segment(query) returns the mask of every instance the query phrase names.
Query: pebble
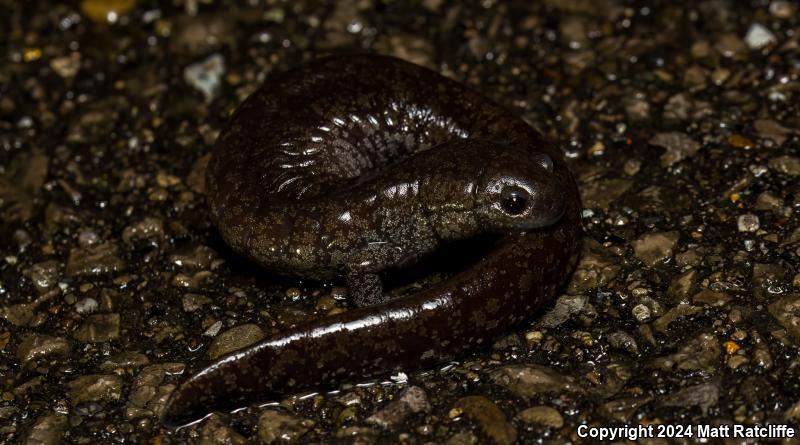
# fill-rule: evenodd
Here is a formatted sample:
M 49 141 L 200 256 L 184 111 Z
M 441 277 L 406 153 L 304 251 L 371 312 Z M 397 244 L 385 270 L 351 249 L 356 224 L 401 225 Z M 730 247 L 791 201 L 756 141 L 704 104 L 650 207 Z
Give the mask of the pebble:
M 665 153 L 661 155 L 660 161 L 662 167 L 668 168 L 681 161 L 696 154 L 702 145 L 686 134 L 678 132 L 666 132 L 664 133 L 658 133 L 649 140 L 649 144 L 666 149 Z
M 633 337 L 629 334 L 623 331 L 616 331 L 608 335 L 608 341 L 610 345 L 614 348 L 619 350 L 623 350 L 635 355 L 639 355 L 639 351 L 637 343 Z
M 791 294 L 782 297 L 769 304 L 768 309 L 769 312 L 781 326 L 785 328 L 796 340 L 800 341 L 800 294 Z
M 60 264 L 56 261 L 51 260 L 38 263 L 35 264 L 25 271 L 25 275 L 31 280 L 39 293 L 43 294 L 52 288 L 57 284 L 60 277 L 59 272 Z
M 423 389 L 417 386 L 410 386 L 401 393 L 398 399 L 393 401 L 366 419 L 367 423 L 376 425 L 386 429 L 396 428 L 406 419 L 408 415 L 421 412 L 429 412 L 431 407 L 427 399 L 427 395 Z
M 784 203 L 782 199 L 776 196 L 772 192 L 766 191 L 759 194 L 756 200 L 755 209 L 763 211 L 772 211 L 776 212 L 782 210 Z
M 468 396 L 458 400 L 453 409 L 464 414 L 467 417 L 479 424 L 483 433 L 491 439 L 494 444 L 501 445 L 510 445 L 516 441 L 518 434 L 515 428 L 506 418 L 505 414 L 490 400 L 483 396 Z
M 115 401 L 120 399 L 121 395 L 123 381 L 121 377 L 115 374 L 107 375 L 88 375 L 77 377 L 68 384 L 70 401 L 73 407 L 83 402 L 92 401 Z
M 797 7 L 792 1 L 786 0 L 775 0 L 770 3 L 769 10 L 772 15 L 777 18 L 782 19 L 788 19 L 792 17 L 796 14 Z
M 650 268 L 666 262 L 671 258 L 680 235 L 678 231 L 671 231 L 669 232 L 657 232 L 645 234 L 640 237 L 632 243 L 635 256 Z
M 755 232 L 759 229 L 760 225 L 759 219 L 757 215 L 751 214 L 744 214 L 737 217 L 737 227 L 739 232 Z
M 666 370 L 676 367 L 681 370 L 686 371 L 702 371 L 711 374 L 715 372 L 722 356 L 721 346 L 717 338 L 713 335 L 703 333 L 689 341 L 675 353 L 667 356 L 657 358 L 654 362 L 655 367 Z
M 492 372 L 490 376 L 493 382 L 507 389 L 519 397 L 530 398 L 539 394 L 550 393 L 563 393 L 584 392 L 575 382 L 573 378 L 561 372 L 542 365 L 531 364 L 529 365 L 511 365 L 502 367 Z
M 581 295 L 563 295 L 558 297 L 554 306 L 550 309 L 538 320 L 536 324 L 538 328 L 553 328 L 558 326 L 569 320 L 573 316 L 581 312 L 588 301 L 588 297 Z
M 641 407 L 651 402 L 653 400 L 649 397 L 626 397 L 609 401 L 600 406 L 599 413 L 605 418 L 616 422 L 627 423 Z
M 184 311 L 189 313 L 194 312 L 200 310 L 203 306 L 212 302 L 210 298 L 203 295 L 196 294 L 190 293 L 186 293 L 182 298 L 182 307 Z
M 162 384 L 167 375 L 181 374 L 185 369 L 184 363 L 164 363 L 146 366 L 138 373 L 132 383 L 125 408 L 125 418 L 131 420 L 146 417 L 159 417 L 170 395 L 175 388 L 175 384 Z
M 225 72 L 225 62 L 224 57 L 220 54 L 214 54 L 201 61 L 190 65 L 184 69 L 183 78 L 191 86 L 202 93 L 205 99 L 206 103 L 211 103 L 216 96 L 220 86 L 220 81 Z
M 117 313 L 109 313 L 107 314 L 94 314 L 89 316 L 73 333 L 73 337 L 77 340 L 82 342 L 93 343 L 104 342 L 118 339 L 120 335 L 120 315 Z
M 227 423 L 223 419 L 223 417 L 215 413 L 204 420 L 200 432 L 200 436 L 198 445 L 245 445 L 251 443 Z
M 727 293 L 708 289 L 704 289 L 697 293 L 692 298 L 692 302 L 697 305 L 703 305 L 715 307 L 722 306 L 728 303 L 732 299 Z
M 756 119 L 753 125 L 759 136 L 762 139 L 770 140 L 779 146 L 783 144 L 794 131 L 781 125 L 777 122 L 771 119 Z
M 697 385 L 691 386 L 681 389 L 662 398 L 660 402 L 663 406 L 679 408 L 684 410 L 689 407 L 699 406 L 704 416 L 709 409 L 717 405 L 720 394 L 720 389 L 718 385 L 713 383 L 704 383 Z
M 228 353 L 256 343 L 264 338 L 265 334 L 258 325 L 252 324 L 244 324 L 232 328 L 216 336 L 208 349 L 208 356 L 212 361 Z
M 691 291 L 695 288 L 697 281 L 697 273 L 696 269 L 690 269 L 673 280 L 667 290 L 667 294 L 673 301 L 680 302 L 685 302 L 687 299 Z
M 100 275 L 120 271 L 125 265 L 118 255 L 118 249 L 116 245 L 112 243 L 106 243 L 93 246 L 88 246 L 72 249 L 67 264 L 66 272 L 69 277 L 90 276 Z
M 745 36 L 745 41 L 748 47 L 752 50 L 761 49 L 777 42 L 775 35 L 768 29 L 759 23 L 752 23 Z
M 730 33 L 720 36 L 714 48 L 723 56 L 727 58 L 733 58 L 741 56 L 746 53 L 748 49 L 746 45 L 737 35 Z
M 149 358 L 144 354 L 134 351 L 124 351 L 110 357 L 100 364 L 100 369 L 104 371 L 113 371 L 117 369 L 134 369 L 149 364 Z
M 666 333 L 671 323 L 681 318 L 698 314 L 702 312 L 702 308 L 688 304 L 684 304 L 683 303 L 672 308 L 663 315 L 653 322 L 653 328 L 659 332 Z
M 269 409 L 262 412 L 258 419 L 258 437 L 263 444 L 284 443 L 294 443 L 299 439 L 315 425 L 315 421 L 293 415 L 287 414 L 283 412 Z
M 61 443 L 62 437 L 68 426 L 68 417 L 60 414 L 46 414 L 38 418 L 25 437 L 22 445 L 57 445 Z
M 770 168 L 780 173 L 791 176 L 796 176 L 800 175 L 800 158 L 786 155 L 773 158 L 769 160 L 768 165 Z
M 80 314 L 88 314 L 97 311 L 99 308 L 99 303 L 94 298 L 88 297 L 82 299 L 75 303 L 75 311 Z
M 164 241 L 165 235 L 162 219 L 153 217 L 147 217 L 142 220 L 132 225 L 128 226 L 123 230 L 122 239 L 127 245 L 138 246 L 158 247 Z
M 95 23 L 103 24 L 108 23 L 114 23 L 118 21 L 119 17 L 131 11 L 137 4 L 137 0 L 83 0 L 80 5 L 82 13 Z
M 169 257 L 169 262 L 179 267 L 198 270 L 210 268 L 217 257 L 217 252 L 207 246 L 202 245 L 196 246 L 189 250 L 171 254 Z
M 651 315 L 650 308 L 644 304 L 638 304 L 633 307 L 631 311 L 634 318 L 641 323 L 643 323 L 650 319 Z
M 44 358 L 50 359 L 54 356 L 68 357 L 71 349 L 69 342 L 63 338 L 37 334 L 23 334 L 22 339 L 17 349 L 17 358 L 26 366 L 31 362 Z
M 519 412 L 516 417 L 523 422 L 557 429 L 562 428 L 564 421 L 559 411 L 548 406 L 534 406 Z

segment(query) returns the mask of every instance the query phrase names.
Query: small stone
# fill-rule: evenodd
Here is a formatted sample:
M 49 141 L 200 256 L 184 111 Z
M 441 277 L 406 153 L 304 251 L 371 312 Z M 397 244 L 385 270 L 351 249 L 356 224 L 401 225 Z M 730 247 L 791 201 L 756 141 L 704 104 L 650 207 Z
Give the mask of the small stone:
M 546 406 L 534 406 L 526 409 L 518 413 L 517 418 L 526 423 L 558 429 L 563 426 L 563 418 L 560 413 L 556 409 Z
M 702 308 L 688 304 L 680 304 L 677 306 L 672 308 L 663 315 L 653 322 L 653 327 L 656 331 L 665 333 L 671 323 L 681 318 L 698 314 L 702 312 Z
M 260 327 L 254 324 L 246 324 L 234 327 L 218 335 L 210 345 L 208 351 L 209 358 L 213 360 L 233 351 L 238 350 L 262 340 L 266 336 Z
M 777 18 L 782 19 L 786 19 L 790 18 L 794 16 L 796 12 L 796 7 L 792 1 L 784 0 L 775 0 L 770 3 L 769 8 L 770 14 Z
M 697 271 L 694 269 L 690 269 L 672 281 L 667 291 L 667 293 L 674 301 L 681 302 L 686 300 L 691 291 L 695 288 L 697 279 Z
M 503 367 L 491 373 L 492 380 L 497 384 L 506 388 L 518 396 L 526 398 L 530 398 L 539 394 L 548 393 L 582 392 L 583 390 L 575 383 L 573 378 L 563 373 L 541 365 L 529 364 L 531 365 L 511 365 Z
M 697 305 L 703 305 L 715 307 L 724 305 L 730 301 L 731 297 L 727 294 L 723 292 L 715 291 L 708 289 L 703 289 L 692 297 L 692 302 Z
M 561 295 L 557 300 L 553 307 L 538 320 L 537 327 L 542 328 L 553 328 L 558 326 L 569 320 L 573 316 L 581 312 L 588 300 L 586 296 L 580 295 Z
M 36 334 L 25 334 L 22 341 L 17 348 L 17 358 L 21 361 L 23 365 L 27 365 L 31 362 L 43 358 L 49 358 L 55 355 L 64 357 L 68 357 L 71 349 L 68 341 L 62 338 Z
M 411 386 L 403 391 L 398 399 L 390 403 L 380 410 L 366 419 L 367 423 L 374 424 L 386 429 L 391 429 L 401 424 L 407 416 L 413 413 L 424 412 L 428 412 L 431 408 L 428 402 L 426 393 L 422 388 L 415 386 Z
M 141 353 L 134 351 L 125 351 L 110 357 L 100 364 L 100 369 L 104 371 L 113 371 L 117 369 L 134 369 L 149 364 L 149 360 L 147 356 Z
M 107 23 L 114 23 L 118 21 L 119 17 L 131 11 L 136 6 L 137 0 L 83 0 L 81 3 L 81 12 L 94 22 L 102 24 Z
M 42 294 L 46 292 L 57 284 L 59 279 L 59 262 L 51 260 L 52 261 L 46 261 L 35 264 L 25 271 L 25 275 L 31 280 L 39 293 Z
M 88 314 L 97 311 L 99 308 L 99 303 L 93 298 L 87 298 L 80 299 L 75 305 L 75 311 L 80 314 Z
M 766 191 L 761 193 L 760 193 L 756 200 L 755 209 L 765 211 L 778 211 L 782 209 L 784 205 L 784 201 L 770 192 Z
M 73 336 L 77 341 L 92 343 L 104 342 L 118 339 L 120 334 L 120 315 L 117 313 L 111 313 L 107 314 L 95 314 L 91 315 L 74 331 Z
M 779 146 L 782 145 L 793 132 L 791 129 L 784 127 L 777 122 L 771 119 L 757 119 L 754 123 L 754 129 L 758 132 L 758 136 L 762 139 L 770 140 Z
M 800 340 L 800 294 L 791 294 L 773 301 L 768 307 L 769 312 L 778 322 L 782 326 L 797 340 Z
M 684 133 L 676 132 L 658 133 L 647 142 L 652 145 L 664 148 L 666 151 L 660 158 L 662 167 L 669 168 L 674 164 L 683 160 L 697 153 L 702 145 Z
M 791 176 L 796 176 L 800 175 L 800 158 L 786 155 L 773 158 L 769 160 L 768 165 L 770 168 L 778 172 Z
M 215 413 L 204 420 L 200 432 L 200 437 L 198 445 L 245 445 L 249 443 L 247 439 L 236 431 L 235 429 L 226 423 L 220 415 Z
M 715 47 L 718 52 L 723 56 L 728 58 L 732 58 L 740 56 L 746 53 L 748 49 L 744 42 L 736 35 L 728 33 L 730 34 L 723 34 L 719 39 Z
M 646 305 L 642 304 L 636 304 L 632 309 L 632 314 L 636 320 L 642 323 L 647 321 L 651 316 L 651 311 Z
M 201 309 L 203 306 L 212 302 L 212 300 L 206 296 L 197 294 L 187 293 L 182 298 L 182 307 L 185 312 L 194 312 Z
M 137 375 L 132 383 L 125 410 L 125 418 L 131 420 L 146 417 L 159 417 L 169 397 L 175 388 L 174 384 L 161 385 L 167 374 L 180 374 L 186 369 L 183 363 L 164 363 L 144 367 Z
M 745 214 L 737 216 L 737 225 L 738 231 L 743 232 L 754 232 L 758 230 L 760 226 L 760 224 L 758 216 L 753 214 Z
M 649 267 L 653 267 L 658 264 L 666 262 L 672 256 L 673 250 L 679 238 L 679 232 L 675 231 L 669 232 L 656 232 L 643 235 L 633 242 L 634 255 Z
M 623 172 L 629 176 L 633 176 L 639 172 L 642 164 L 641 160 L 635 159 L 627 159 L 623 166 Z
M 758 23 L 752 23 L 745 36 L 745 41 L 748 47 L 752 50 L 761 49 L 777 42 L 775 35 L 770 30 Z
M 654 362 L 654 366 L 661 369 L 668 370 L 676 367 L 681 370 L 688 371 L 702 371 L 711 374 L 717 370 L 720 359 L 722 355 L 721 347 L 718 340 L 714 335 L 708 334 L 702 334 L 688 342 L 676 353 L 666 356 L 657 358 Z
M 194 247 L 190 250 L 177 253 L 170 255 L 169 262 L 183 268 L 198 269 L 206 269 L 210 268 L 217 257 L 216 251 L 204 245 Z
M 220 85 L 220 81 L 225 72 L 225 60 L 221 54 L 214 54 L 201 61 L 188 66 L 184 70 L 183 76 L 185 81 L 191 86 L 202 93 L 207 103 L 211 103 L 216 96 Z
M 68 261 L 66 272 L 69 277 L 98 275 L 120 271 L 124 266 L 122 261 L 118 255 L 118 250 L 116 245 L 111 243 L 106 243 L 93 246 L 87 246 L 71 250 Z
M 744 136 L 739 134 L 735 134 L 728 137 L 728 142 L 732 147 L 746 149 L 750 149 L 754 147 L 754 144 L 751 140 Z
M 608 341 L 610 345 L 616 349 L 623 350 L 635 355 L 639 354 L 638 346 L 634 338 L 629 334 L 623 331 L 617 331 L 608 335 Z
M 278 442 L 283 443 L 294 443 L 316 424 L 314 421 L 274 410 L 266 410 L 259 416 L 258 423 L 258 436 L 262 443 L 266 444 L 270 444 Z
M 52 415 L 45 415 L 38 418 L 24 439 L 23 445 L 57 445 L 61 443 L 63 434 L 68 426 L 68 417 L 60 414 L 54 414 Z
M 128 226 L 123 230 L 122 237 L 123 242 L 129 245 L 153 247 L 157 247 L 163 242 L 165 235 L 162 220 L 154 217 L 147 217 L 142 220 L 132 225 Z
M 455 405 L 455 409 L 459 410 L 465 415 L 479 424 L 483 432 L 497 445 L 510 445 L 516 441 L 518 433 L 512 424 L 508 422 L 505 415 L 492 401 L 485 397 L 481 396 L 468 396 L 458 400 Z
M 81 376 L 73 380 L 68 384 L 69 388 L 69 396 L 73 407 L 83 402 L 90 401 L 115 401 L 120 399 L 123 381 L 121 377 L 114 374 L 108 375 L 91 375 Z
M 689 407 L 697 406 L 701 408 L 703 415 L 712 407 L 717 405 L 720 394 L 720 388 L 715 383 L 705 383 L 703 384 L 687 387 L 668 395 L 660 401 L 663 406 L 679 408 L 683 410 Z
M 51 60 L 50 65 L 53 70 L 62 77 L 66 79 L 72 79 L 79 72 L 81 61 L 81 53 L 77 52 L 71 52 L 69 55 L 58 57 Z

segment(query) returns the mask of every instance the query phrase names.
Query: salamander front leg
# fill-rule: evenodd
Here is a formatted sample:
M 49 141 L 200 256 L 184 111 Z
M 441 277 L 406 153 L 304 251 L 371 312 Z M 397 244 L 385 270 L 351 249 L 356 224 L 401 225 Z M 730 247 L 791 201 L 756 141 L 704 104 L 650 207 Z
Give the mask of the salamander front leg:
M 351 297 L 351 301 L 358 307 L 364 307 L 384 303 L 389 300 L 383 295 L 383 287 L 379 275 L 374 273 L 368 273 L 352 271 L 345 276 Z

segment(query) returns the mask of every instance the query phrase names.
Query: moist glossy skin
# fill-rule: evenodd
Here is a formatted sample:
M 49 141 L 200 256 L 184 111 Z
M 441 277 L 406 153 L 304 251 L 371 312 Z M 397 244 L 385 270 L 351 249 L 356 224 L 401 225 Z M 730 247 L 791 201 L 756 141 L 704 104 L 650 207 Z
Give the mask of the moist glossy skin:
M 281 333 L 220 359 L 184 382 L 173 394 L 164 412 L 164 424 L 175 426 L 195 420 L 214 409 L 231 409 L 248 402 L 274 399 L 302 389 L 329 387 L 339 382 L 436 364 L 485 342 L 525 320 L 551 299 L 574 265 L 580 233 L 577 187 L 556 149 L 543 142 L 537 132 L 507 110 L 437 73 L 396 59 L 379 56 L 344 56 L 323 59 L 271 78 L 240 106 L 220 139 L 209 164 L 207 182 L 212 218 L 229 246 L 278 273 L 325 279 L 344 274 L 359 308 Z M 383 294 L 377 272 L 412 263 L 449 241 L 471 237 L 483 232 L 505 233 L 484 258 L 465 270 L 410 297 L 389 301 Z

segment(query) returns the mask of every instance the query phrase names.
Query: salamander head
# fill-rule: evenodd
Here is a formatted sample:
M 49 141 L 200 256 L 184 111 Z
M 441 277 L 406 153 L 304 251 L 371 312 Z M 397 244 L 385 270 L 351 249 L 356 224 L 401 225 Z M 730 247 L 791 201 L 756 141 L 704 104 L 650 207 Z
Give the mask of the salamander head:
M 554 171 L 554 163 L 550 156 L 544 153 L 516 152 L 512 162 L 507 162 L 510 156 L 504 156 L 496 162 L 489 162 L 485 167 L 476 191 L 476 218 L 481 230 L 489 232 L 503 232 L 516 229 L 524 230 L 545 227 L 556 223 L 563 215 L 565 208 L 565 197 L 558 178 Z

